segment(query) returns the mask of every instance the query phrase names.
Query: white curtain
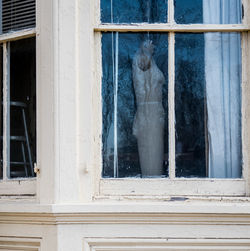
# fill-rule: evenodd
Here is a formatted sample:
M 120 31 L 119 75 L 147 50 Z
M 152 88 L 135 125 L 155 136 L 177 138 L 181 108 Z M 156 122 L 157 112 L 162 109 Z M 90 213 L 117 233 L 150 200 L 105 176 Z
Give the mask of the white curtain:
M 205 76 L 206 84 L 207 118 L 208 142 L 208 151 L 209 173 L 209 178 L 240 178 L 241 176 L 241 85 L 241 51 L 240 34 L 232 33 L 205 33 Z M 207 24 L 229 24 L 241 22 L 241 0 L 203 0 L 203 22 Z

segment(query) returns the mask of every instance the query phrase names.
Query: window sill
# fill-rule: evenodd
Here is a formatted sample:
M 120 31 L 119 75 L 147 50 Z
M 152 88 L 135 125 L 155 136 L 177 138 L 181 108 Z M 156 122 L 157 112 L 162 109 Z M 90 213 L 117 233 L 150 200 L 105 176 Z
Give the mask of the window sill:
M 233 200 L 229 201 L 215 201 L 211 200 L 206 202 L 198 201 L 172 202 L 168 202 L 164 201 L 160 202 L 112 202 L 103 202 L 81 203 L 76 204 L 72 203 L 62 204 L 46 204 L 30 203 L 28 202 L 20 204 L 12 203 L 0 202 L 0 213 L 40 213 L 63 214 L 69 213 L 82 214 L 102 214 L 117 213 L 121 214 L 132 213 L 158 214 L 163 213 L 163 214 L 178 213 L 207 214 L 243 214 L 241 215 L 248 214 L 250 217 L 250 198 L 241 198 L 242 201 L 233 202 Z
M 34 196 L 36 193 L 36 178 L 18 178 L 20 179 L 2 180 L 0 182 L 0 199 L 1 197 L 10 196 Z
M 100 196 L 144 196 L 210 196 L 246 196 L 246 184 L 245 180 L 241 179 L 188 179 L 182 178 L 170 180 L 171 179 L 136 179 L 131 178 L 127 179 L 100 179 Z

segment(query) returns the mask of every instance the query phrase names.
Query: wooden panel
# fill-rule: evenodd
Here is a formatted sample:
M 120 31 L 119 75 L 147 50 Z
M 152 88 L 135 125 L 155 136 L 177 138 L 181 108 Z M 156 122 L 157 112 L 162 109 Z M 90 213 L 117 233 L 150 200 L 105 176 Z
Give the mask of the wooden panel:
M 242 250 L 249 250 L 250 246 L 250 240 L 248 239 L 193 239 L 135 239 L 101 239 L 90 239 L 84 240 L 83 249 L 85 251 L 120 251 L 143 251 L 172 250 L 180 250 L 178 251 L 187 250 Z
M 236 180 L 228 179 L 229 180 L 223 179 L 180 179 L 182 178 L 170 180 L 168 179 L 102 179 L 100 182 L 100 195 L 114 195 L 118 196 L 123 195 L 145 195 L 143 196 L 152 195 L 166 195 L 171 196 L 176 195 L 180 196 L 199 195 L 204 195 L 231 196 L 245 196 L 245 181 L 240 179 L 234 179 Z
M 16 179 L 18 180 L 11 179 L 13 180 L 0 181 L 0 196 L 5 195 L 35 195 L 36 193 L 36 179 L 34 178 L 29 178 L 25 179 Z
M 9 250 L 13 251 L 13 250 L 32 251 L 39 251 L 40 249 L 40 239 L 36 238 L 38 239 L 31 238 L 33 239 L 26 238 L 12 237 L 1 237 L 0 235 L 0 250 Z

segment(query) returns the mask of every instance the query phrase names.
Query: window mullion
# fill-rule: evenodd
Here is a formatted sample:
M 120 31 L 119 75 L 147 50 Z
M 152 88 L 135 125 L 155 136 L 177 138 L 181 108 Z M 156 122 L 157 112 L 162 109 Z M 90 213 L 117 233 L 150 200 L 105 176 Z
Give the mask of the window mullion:
M 248 100 L 249 87 L 248 86 L 248 73 L 249 51 L 248 46 L 249 48 L 249 34 L 247 33 L 242 33 L 242 50 L 241 54 L 242 62 L 242 91 L 241 89 L 242 97 L 242 103 L 241 107 L 242 117 L 242 130 L 241 134 L 242 136 L 242 178 L 246 179 L 247 183 L 247 193 L 249 196 L 250 188 L 249 171 L 247 158 L 249 150 L 249 144 L 248 127 L 249 123 Z
M 175 176 L 175 93 L 174 95 L 175 87 L 175 33 L 170 32 L 169 35 L 169 45 L 168 58 L 169 56 L 168 63 L 168 83 L 169 81 L 168 88 L 168 104 L 169 124 L 169 178 L 174 180 Z
M 7 179 L 10 178 L 10 44 L 8 41 L 7 43 L 3 43 L 3 179 Z
M 118 124 L 118 115 L 117 111 L 118 99 L 118 64 L 119 66 L 118 57 L 119 59 L 118 54 L 119 38 L 119 34 L 117 31 L 115 34 L 115 43 L 113 41 L 113 33 L 112 36 L 112 46 L 115 44 L 115 50 L 113 50 L 113 54 L 115 53 L 115 55 L 113 55 L 113 71 L 114 97 L 114 178 L 115 178 L 119 177 L 118 168 L 118 134 L 117 130 Z
M 168 0 L 168 23 L 173 24 L 175 23 L 174 16 L 174 0 Z

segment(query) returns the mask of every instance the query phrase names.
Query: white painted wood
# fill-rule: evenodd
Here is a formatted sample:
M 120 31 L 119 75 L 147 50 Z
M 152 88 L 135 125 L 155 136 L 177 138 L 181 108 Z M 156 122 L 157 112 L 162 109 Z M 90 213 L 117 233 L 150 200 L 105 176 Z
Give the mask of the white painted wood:
M 242 23 L 245 25 L 249 24 L 250 18 L 249 14 L 250 12 L 250 5 L 248 0 L 242 0 L 242 5 L 244 13 L 244 17 L 243 18 Z
M 13 41 L 26 38 L 32 37 L 36 36 L 36 29 L 32 28 L 34 29 L 27 29 L 19 31 L 15 31 L 10 33 L 2 34 L 0 36 L 0 43 L 6 42 L 9 41 Z
M 5 130 L 4 130 L 6 134 L 4 136 L 6 145 L 3 145 L 4 151 L 6 151 L 6 160 L 5 165 L 6 163 L 6 168 L 7 178 L 10 178 L 10 94 L 11 90 L 10 81 L 10 52 L 11 54 L 10 47 L 10 42 L 6 42 L 6 53 L 4 63 L 4 68 L 6 68 L 6 74 L 4 74 L 6 77 L 5 82 L 4 80 L 6 86 L 4 88 L 5 92 L 3 92 L 5 96 L 6 97 L 3 97 L 4 102 L 3 106 L 6 113 L 3 119 L 4 120 L 3 122 L 5 126 Z
M 21 246 L 34 248 L 40 246 L 40 251 L 54 251 L 59 250 L 61 251 L 72 250 L 76 251 L 97 250 L 170 250 L 249 250 L 249 238 L 246 234 L 250 226 L 236 226 L 232 227 L 226 226 L 211 226 L 205 225 L 200 227 L 194 224 L 185 226 L 180 224 L 171 226 L 157 224 L 155 225 L 141 225 L 136 224 L 126 225 L 113 224 L 109 225 L 105 224 L 81 225 L 77 224 L 45 225 L 22 225 L 13 223 L 8 225 L 3 225 L 4 229 L 0 228 L 0 234 L 4 236 L 0 238 L 1 244 L 13 245 L 15 243 Z M 237 228 L 238 233 L 245 230 L 244 238 L 239 238 L 239 234 L 237 234 Z M 212 231 L 221 231 L 217 238 Z M 226 236 L 227 232 L 226 229 L 228 229 L 228 237 Z M 197 236 L 200 231 L 200 237 Z M 30 250 L 28 249 L 20 249 L 23 250 Z M 109 230 L 107 233 L 107 226 Z
M 23 178 L 18 179 L 14 179 L 2 181 L 0 181 L 0 196 L 5 196 L 9 195 L 13 196 L 28 195 L 33 195 L 33 197 L 36 193 L 36 179 L 34 178 Z
M 113 54 L 115 51 L 115 57 L 113 69 L 114 73 L 113 71 L 114 79 L 113 77 L 114 84 L 113 82 L 114 88 L 114 99 L 113 97 L 114 103 L 114 167 L 113 165 L 114 176 L 115 178 L 119 177 L 118 169 L 119 171 L 118 164 L 119 166 L 118 157 L 118 113 L 117 115 L 118 107 L 118 87 L 119 83 L 118 79 L 119 63 L 119 38 L 119 34 L 117 31 L 115 34 L 115 49 L 116 50 L 112 49 Z M 114 46 L 113 43 L 112 46 Z
M 7 180 L 10 176 L 10 46 L 9 42 L 7 42 L 3 44 L 3 180 Z
M 93 112 L 92 107 L 93 101 L 92 90 L 94 85 L 93 76 L 94 35 L 93 30 L 94 14 L 94 2 L 84 1 L 46 1 L 40 1 L 38 13 L 37 60 L 38 78 L 37 76 L 38 94 L 38 161 L 37 165 L 40 170 L 39 181 L 39 195 L 40 203 L 61 203 L 70 202 L 75 203 L 83 200 L 90 200 L 93 193 L 94 186 L 93 177 L 93 166 L 91 162 L 93 159 L 93 134 L 92 130 L 95 121 L 92 120 Z
M 94 10 L 94 17 L 93 15 L 94 19 L 94 25 L 100 24 L 101 14 L 101 6 L 100 8 L 101 1 L 93 1 L 94 3 L 93 2 L 94 6 L 93 4 Z
M 22 226 L 15 224 L 8 225 L 1 225 L 4 227 L 0 229 L 0 236 L 1 234 L 0 240 L 1 246 L 3 244 L 9 248 L 8 250 L 15 251 L 13 250 L 32 251 L 38 251 L 36 250 L 43 251 L 54 251 L 58 250 L 57 247 L 57 229 L 53 226 L 39 226 L 31 225 L 27 226 L 23 225 Z M 7 250 L 5 249 L 0 249 L 1 250 Z
M 14 215 L 16 214 L 7 214 L 0 216 L 0 222 L 4 224 L 14 222 L 20 224 L 44 224 L 49 225 L 62 224 L 60 225 L 69 224 L 83 224 L 81 225 L 90 224 L 139 224 L 143 225 L 150 224 L 154 224 L 165 225 L 165 224 L 180 225 L 181 224 L 185 226 L 194 224 L 197 225 L 208 225 L 212 226 L 221 225 L 229 225 L 234 226 L 238 225 L 245 226 L 249 226 L 250 221 L 249 216 L 242 217 L 239 215 L 233 214 L 226 217 L 222 214 L 207 214 L 203 215 L 189 214 L 170 214 L 159 214 L 153 213 L 149 214 L 141 213 L 137 214 L 131 213 L 122 214 L 118 213 L 104 214 L 91 214 L 93 213 L 85 214 L 81 213 L 79 214 L 75 213 L 55 214 L 46 214 L 44 215 L 35 213 L 28 216 L 24 214 Z
M 54 25 L 57 8 L 54 4 L 58 1 L 42 0 L 44 1 L 37 0 L 37 23 L 36 27 L 37 31 L 36 42 L 36 55 L 37 63 L 36 67 L 37 75 L 37 166 L 40 170 L 38 186 L 38 198 L 41 203 L 53 203 L 55 200 L 55 184 L 56 180 L 55 163 L 55 144 L 54 139 L 55 130 L 54 116 L 55 118 L 54 97 L 55 92 L 54 87 L 55 78 L 54 74 L 55 66 L 55 52 L 54 37 L 56 34 L 57 30 Z
M 115 204 L 112 210 L 110 205 L 108 210 L 99 206 L 99 212 L 97 207 L 88 206 L 87 211 L 83 206 L 80 211 L 76 206 L 65 208 L 60 212 L 50 212 L 39 210 L 36 212 L 21 212 L 20 210 L 15 212 L 0 212 L 0 224 L 23 224 L 31 226 L 34 225 L 73 225 L 77 224 L 83 226 L 87 224 L 108 224 L 116 224 L 118 227 L 123 224 L 140 225 L 156 225 L 163 226 L 174 225 L 178 226 L 181 225 L 187 227 L 191 225 L 210 226 L 212 229 L 212 226 L 231 226 L 235 227 L 239 226 L 246 227 L 250 227 L 250 217 L 248 212 L 243 215 L 239 213 L 235 213 L 235 209 L 230 212 L 228 204 L 226 211 L 224 208 L 224 212 L 214 213 L 214 209 L 210 204 L 205 208 L 205 204 L 202 206 L 205 210 L 201 210 L 197 204 L 196 206 L 196 210 L 201 212 L 187 212 L 194 210 L 194 205 L 186 205 L 185 212 L 182 204 L 178 204 L 172 207 L 170 201 L 167 205 L 160 204 L 144 205 L 145 209 L 143 208 L 143 204 L 139 207 L 134 204 L 131 204 L 129 209 L 129 204 L 125 204 L 124 208 Z M 249 204 L 244 210 L 237 210 L 245 213 L 249 208 Z M 156 210 L 152 210 L 152 206 L 156 206 Z M 107 231 L 106 236 L 110 233 Z M 232 209 L 232 205 L 230 205 L 230 209 Z M 208 212 L 210 208 L 211 212 Z
M 95 58 L 94 62 L 96 62 L 95 78 L 97 82 L 95 83 L 97 83 L 94 90 L 95 95 L 93 95 L 93 100 L 95 105 L 93 107 L 94 112 L 96 115 L 95 119 L 95 123 L 93 125 L 93 135 L 95 143 L 95 146 L 93 150 L 94 152 L 93 164 L 94 162 L 93 169 L 94 169 L 92 181 L 94 185 L 94 196 L 98 194 L 99 194 L 99 182 L 101 178 L 102 172 L 102 117 L 102 61 L 101 44 L 101 40 L 102 34 L 100 33 L 95 33 L 95 52 L 94 54 Z
M 174 180 L 175 176 L 175 33 L 170 32 L 172 33 L 169 33 L 168 56 L 168 77 L 169 75 L 168 84 L 168 114 L 169 122 L 168 120 L 169 126 L 169 140 L 169 178 Z
M 138 179 L 102 179 L 100 183 L 100 195 L 110 195 L 123 196 L 127 195 L 134 196 L 139 195 L 143 196 L 148 195 L 164 195 L 175 196 L 210 195 L 233 196 L 244 196 L 246 191 L 245 190 L 245 181 L 240 179 L 211 179 L 175 179 L 171 180 L 167 179 Z
M 5 237 L 0 237 L 0 250 L 18 250 L 35 251 L 39 251 L 40 249 L 40 244 L 41 240 L 40 238 L 34 239 L 25 238 L 21 238 L 15 237 L 17 238 Z
M 72 222 L 90 222 L 95 223 L 106 219 L 109 223 L 114 222 L 117 218 L 118 222 L 136 223 L 145 221 L 145 216 L 148 216 L 147 221 L 166 221 L 173 216 L 184 222 L 188 219 L 183 220 L 182 216 L 200 218 L 205 217 L 212 222 L 216 222 L 239 223 L 249 224 L 250 218 L 249 214 L 250 210 L 250 197 L 215 197 L 209 196 L 187 197 L 188 200 L 182 201 L 169 196 L 154 196 L 156 200 L 147 201 L 139 200 L 139 197 L 134 197 L 138 200 L 127 200 L 122 202 L 118 200 L 109 200 L 109 199 L 93 203 L 63 204 L 40 204 L 27 201 L 19 203 L 0 201 L 0 213 L 7 221 L 17 217 L 21 220 L 31 224 L 35 221 L 51 221 L 51 219 L 44 219 L 48 216 L 54 215 L 63 220 L 69 218 Z M 38 217 L 31 220 L 34 215 Z
M 102 203 L 95 205 L 94 203 L 73 205 L 53 205 L 21 204 L 13 203 L 0 206 L 0 245 L 8 242 L 10 246 L 14 242 L 18 245 L 25 244 L 29 248 L 30 242 L 40 244 L 41 251 L 72 250 L 77 251 L 87 247 L 94 247 L 98 250 L 121 250 L 136 250 L 137 247 L 140 250 L 165 250 L 169 247 L 183 250 L 183 247 L 200 247 L 196 250 L 208 249 L 216 251 L 215 247 L 222 248 L 225 250 L 237 250 L 237 247 L 244 247 L 249 245 L 250 217 L 249 213 L 250 203 L 224 203 L 222 207 L 217 203 L 208 204 L 199 202 L 195 204 L 187 202 L 183 203 L 164 202 L 158 203 L 122 203 L 118 202 L 114 204 Z
M 85 111 L 91 114 L 91 91 L 88 91 L 87 84 L 91 89 L 93 84 L 92 80 L 87 81 L 87 76 L 93 74 L 92 68 L 88 68 L 90 59 L 93 55 L 93 49 L 90 50 L 92 43 L 88 40 L 88 35 L 93 33 L 91 28 L 85 20 L 94 12 L 86 7 L 89 2 L 67 1 L 41 1 L 38 19 L 38 23 L 39 35 L 37 39 L 38 49 L 38 128 L 39 132 L 38 139 L 38 167 L 41 171 L 39 176 L 40 192 L 39 198 L 42 203 L 50 203 L 73 202 L 79 201 L 80 193 L 87 193 L 86 189 L 80 189 L 81 183 L 86 184 L 78 177 L 85 173 L 81 170 L 79 158 L 86 157 L 90 157 L 81 154 L 85 152 L 78 142 L 83 140 L 82 135 L 86 133 L 89 138 L 88 130 L 86 130 L 86 121 L 92 121 L 87 119 Z M 83 15 L 79 16 L 82 10 L 87 16 Z M 87 141 L 87 149 L 92 149 Z M 83 17 L 83 22 L 79 19 Z M 88 98 L 84 98 L 87 94 Z
M 250 106 L 249 99 L 250 90 L 249 85 L 249 71 L 248 67 L 249 63 L 249 59 L 250 53 L 249 55 L 250 36 L 249 32 L 247 33 L 243 33 L 242 36 L 242 156 L 243 160 L 242 165 L 242 173 L 243 177 L 246 181 L 246 193 L 249 197 L 250 191 L 250 176 L 249 167 L 250 167 L 249 163 L 250 137 L 249 131 L 250 125 L 250 113 L 248 107 Z
M 79 26 L 77 18 L 78 16 L 78 1 L 59 1 L 55 3 L 54 8 L 58 8 L 55 18 L 58 17 L 54 25 L 54 56 L 56 60 L 54 62 L 54 86 L 55 90 L 54 95 L 54 102 L 55 114 L 54 118 L 55 122 L 55 167 L 56 202 L 58 203 L 65 202 L 77 202 L 79 199 L 79 195 L 78 168 L 76 159 L 77 153 L 76 144 L 77 146 L 77 123 L 78 123 L 76 110 L 77 104 L 77 98 L 78 84 L 84 84 L 79 82 L 78 73 L 81 69 L 79 67 L 79 51 L 78 30 Z
M 136 32 L 144 32 L 148 31 L 157 32 L 236 32 L 249 31 L 250 27 L 249 25 L 239 24 L 190 24 L 186 25 L 180 24 L 174 24 L 176 23 L 170 24 L 166 23 L 160 24 L 151 24 L 144 23 L 140 24 L 101 24 L 99 25 L 94 27 L 94 31 L 99 32 L 117 31 L 122 32 L 129 32 L 127 31 Z
M 193 239 L 195 238 L 188 239 L 182 238 L 178 239 L 166 238 L 161 239 L 139 238 L 111 238 L 113 239 L 105 238 L 86 238 L 84 241 L 84 251 L 90 250 L 91 251 L 116 251 L 120 250 L 125 251 L 131 251 L 138 250 L 142 251 L 147 250 L 147 251 L 166 250 L 249 250 L 250 246 L 250 239 L 242 239 L 238 240 L 230 239 Z
M 174 5 L 174 0 L 168 0 L 168 23 L 173 24 L 175 24 L 174 13 L 174 8 L 175 10 Z
M 7 140 L 7 105 L 6 107 L 7 102 L 7 98 L 8 86 L 7 87 L 8 76 L 7 59 L 8 61 L 7 48 L 7 44 L 5 43 L 3 43 L 3 142 L 3 179 L 4 181 L 7 180 L 8 176 L 7 172 L 8 160 L 7 143 L 6 138 Z
M 93 14 L 97 12 L 96 7 L 96 1 L 79 1 L 79 21 L 79 31 L 78 35 L 79 39 L 79 49 L 78 53 L 79 59 L 79 80 L 77 94 L 78 99 L 77 106 L 77 121 L 78 125 L 76 135 L 77 136 L 78 154 L 77 166 L 79 190 L 79 201 L 84 202 L 88 202 L 92 201 L 92 196 L 98 191 L 99 187 L 97 186 L 102 167 L 101 164 L 101 130 L 102 126 L 101 115 L 102 111 L 101 106 L 101 81 L 98 80 L 101 78 L 101 72 L 99 66 L 101 63 L 101 43 L 100 41 L 101 35 L 93 33 L 93 28 L 96 20 Z

